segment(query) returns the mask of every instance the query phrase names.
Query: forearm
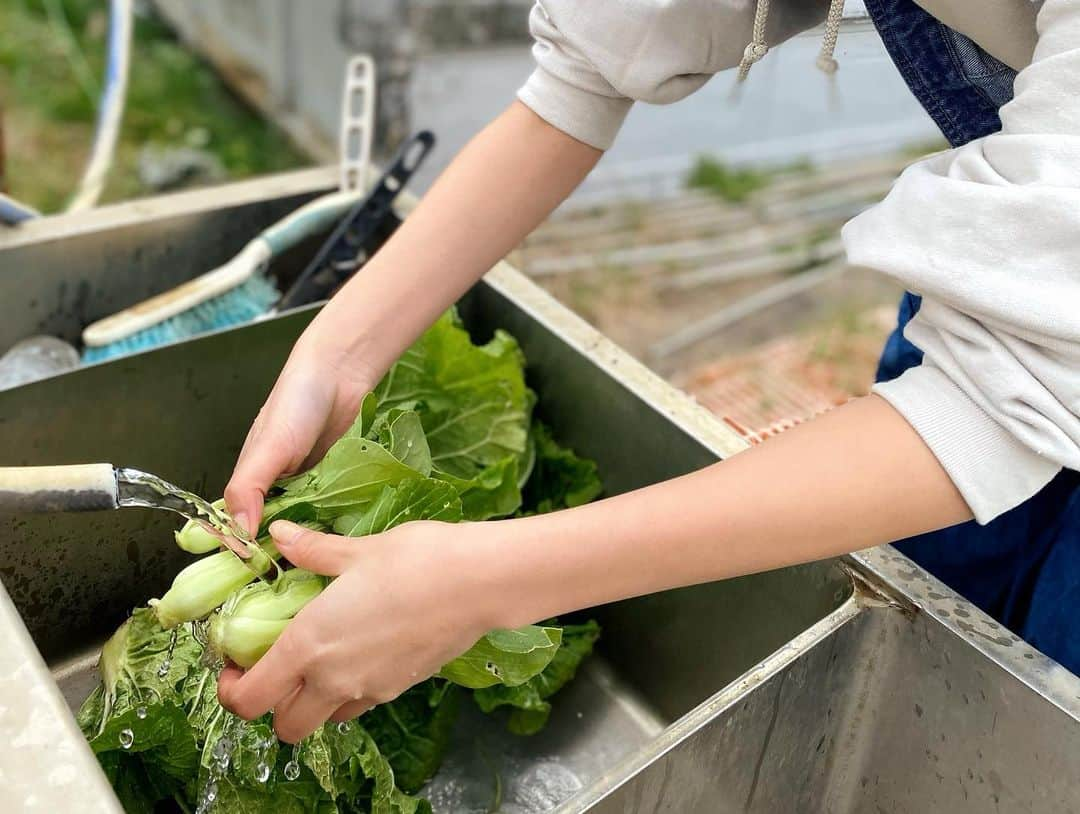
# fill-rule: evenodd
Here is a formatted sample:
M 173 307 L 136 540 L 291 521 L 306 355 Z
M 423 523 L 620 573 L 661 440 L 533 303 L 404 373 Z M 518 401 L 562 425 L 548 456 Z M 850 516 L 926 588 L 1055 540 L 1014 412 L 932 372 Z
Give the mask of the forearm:
M 711 581 L 834 556 L 969 520 L 968 508 L 932 454 L 906 421 L 879 397 L 869 397 L 852 402 L 764 444 L 699 472 L 583 507 L 537 517 L 478 525 L 481 580 L 485 593 L 493 597 L 491 620 L 499 626 L 516 626 L 585 607 L 670 588 Z
M 336 345 L 333 351 L 365 356 L 375 375 L 381 375 L 417 336 L 514 247 L 572 192 L 600 158 L 602 152 L 573 139 L 548 124 L 519 102 L 515 103 L 463 149 L 381 251 L 334 297 L 317 319 L 325 336 Z

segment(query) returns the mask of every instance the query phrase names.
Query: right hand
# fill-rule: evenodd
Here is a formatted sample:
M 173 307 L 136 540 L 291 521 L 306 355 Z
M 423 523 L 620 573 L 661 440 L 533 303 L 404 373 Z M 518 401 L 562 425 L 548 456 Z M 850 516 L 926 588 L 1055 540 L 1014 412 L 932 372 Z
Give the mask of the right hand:
M 369 365 L 357 360 L 332 338 L 325 337 L 317 318 L 296 343 L 267 400 L 259 412 L 248 434 L 224 494 L 229 512 L 240 526 L 254 536 L 260 523 L 266 492 L 278 478 L 304 470 L 320 460 L 327 450 L 351 425 L 357 415 L 364 396 L 378 384 L 379 374 Z

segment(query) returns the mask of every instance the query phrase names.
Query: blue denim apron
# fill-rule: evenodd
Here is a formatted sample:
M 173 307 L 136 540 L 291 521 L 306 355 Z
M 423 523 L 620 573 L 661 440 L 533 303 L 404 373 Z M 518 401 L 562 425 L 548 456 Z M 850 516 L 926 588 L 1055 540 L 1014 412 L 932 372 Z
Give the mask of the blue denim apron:
M 1080 672 L 1080 472 L 1065 470 L 1029 501 L 982 527 L 973 522 L 899 542 L 896 547 L 1001 622 L 1073 672 Z M 954 147 L 1000 130 L 999 108 L 1012 98 L 1015 71 L 982 51 L 974 42 L 936 20 L 911 0 L 866 0 L 866 5 L 891 57 L 912 91 Z M 902 336 L 905 325 L 919 311 L 920 297 L 906 292 L 900 304 L 898 326 L 886 343 L 877 374 L 878 381 L 889 381 L 922 361 L 922 352 Z

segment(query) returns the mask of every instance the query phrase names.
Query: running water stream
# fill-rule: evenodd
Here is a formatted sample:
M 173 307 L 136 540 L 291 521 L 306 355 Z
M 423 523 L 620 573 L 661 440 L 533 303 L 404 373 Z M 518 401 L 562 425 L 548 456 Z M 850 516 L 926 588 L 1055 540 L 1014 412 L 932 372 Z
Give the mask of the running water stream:
M 257 546 L 246 531 L 235 524 L 228 514 L 204 499 L 151 474 L 130 468 L 117 468 L 118 502 L 121 507 L 142 507 L 162 509 L 177 513 L 188 519 L 199 523 L 247 565 L 260 579 L 276 563 Z

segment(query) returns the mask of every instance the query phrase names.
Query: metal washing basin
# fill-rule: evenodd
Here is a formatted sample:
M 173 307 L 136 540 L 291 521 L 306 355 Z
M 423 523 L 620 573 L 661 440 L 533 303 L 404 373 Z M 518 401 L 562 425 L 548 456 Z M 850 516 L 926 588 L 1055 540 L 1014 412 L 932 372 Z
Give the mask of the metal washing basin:
M 1080 681 L 1008 633 L 887 546 L 844 559 L 651 596 L 594 610 L 606 630 L 597 657 L 557 702 L 550 729 L 529 740 L 506 736 L 496 722 L 467 714 L 448 765 L 429 791 L 440 811 L 486 811 L 492 800 L 495 773 L 501 778 L 503 811 L 618 812 L 1080 812 Z M 170 517 L 129 510 L 81 517 L 0 517 L 0 578 L 19 615 L 0 597 L 0 619 L 14 644 L 0 661 L 1 732 L 12 738 L 31 729 L 51 733 L 0 754 L 0 776 L 20 780 L 0 787 L 0 811 L 24 811 L 33 792 L 42 811 L 110 811 L 116 805 L 61 701 L 76 707 L 94 684 L 96 647 L 132 607 L 161 592 L 189 558 L 172 545 Z M 146 469 L 210 496 L 219 494 L 245 433 L 295 338 L 314 312 L 310 309 L 0 393 L 0 465 L 112 460 Z M 115 207 L 0 237 L 0 302 L 34 301 L 0 328 L 0 346 L 41 329 L 74 339 L 83 323 L 213 265 L 238 247 L 249 233 L 331 182 L 330 173 L 315 171 Z M 504 264 L 460 303 L 465 322 L 479 336 L 504 326 L 522 341 L 544 416 L 566 442 L 599 461 L 609 493 L 621 492 L 696 468 L 740 449 L 739 439 Z

